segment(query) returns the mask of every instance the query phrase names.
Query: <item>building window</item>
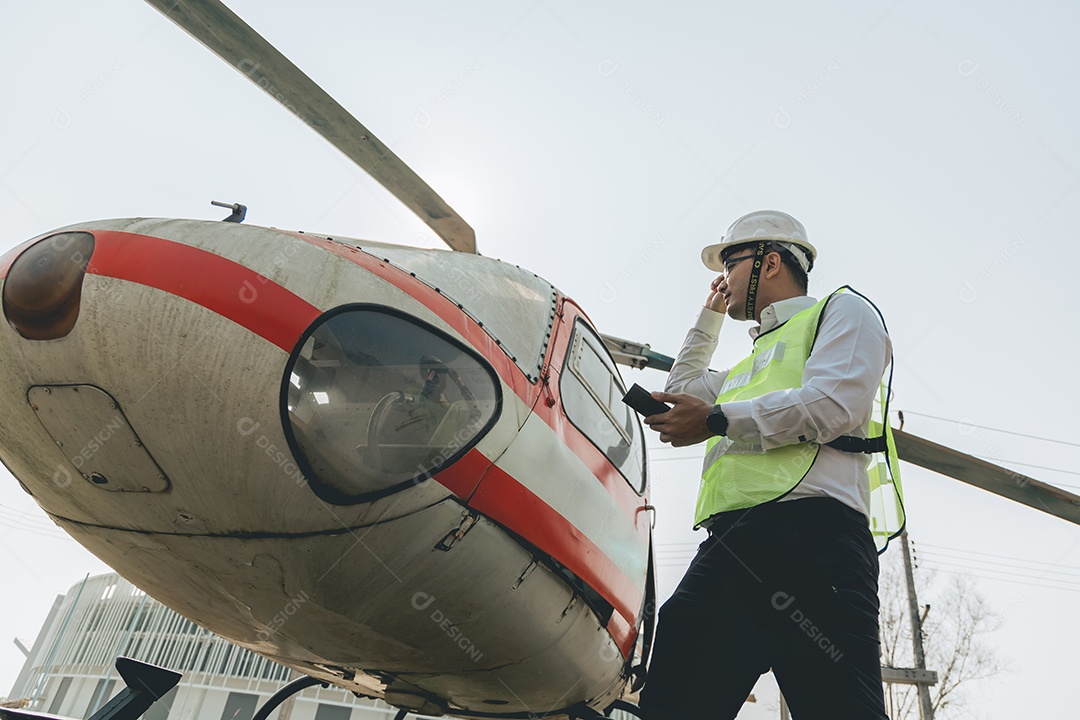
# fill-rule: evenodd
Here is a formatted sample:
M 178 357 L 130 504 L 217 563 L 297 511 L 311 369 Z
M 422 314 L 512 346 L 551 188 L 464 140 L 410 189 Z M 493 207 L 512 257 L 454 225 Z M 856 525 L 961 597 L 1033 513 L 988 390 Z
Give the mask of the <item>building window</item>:
M 99 679 L 90 700 L 85 715 L 88 717 L 92 715 L 109 701 L 112 696 L 116 683 L 115 679 L 111 680 Z
M 174 686 L 171 690 L 151 705 L 149 709 L 143 715 L 143 720 L 167 720 L 178 691 L 178 686 Z M 250 714 L 247 719 L 250 720 Z
M 230 692 L 221 716 L 221 720 L 252 720 L 254 714 L 258 703 L 258 696 L 254 695 L 234 692 Z
M 320 703 L 316 711 L 315 720 L 350 720 L 351 708 L 347 707 Z
M 50 714 L 58 714 L 60 710 L 72 682 L 72 677 L 63 677 L 60 681 L 57 691 L 54 695 L 47 712 Z

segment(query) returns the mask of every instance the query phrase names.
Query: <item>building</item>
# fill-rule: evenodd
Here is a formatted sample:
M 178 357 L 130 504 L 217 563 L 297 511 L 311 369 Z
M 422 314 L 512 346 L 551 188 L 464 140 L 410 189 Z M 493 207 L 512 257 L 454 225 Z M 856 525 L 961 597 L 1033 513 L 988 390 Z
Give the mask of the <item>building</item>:
M 115 573 L 88 578 L 57 598 L 9 696 L 29 710 L 86 719 L 126 686 L 113 667 L 116 656 L 126 656 L 183 673 L 180 683 L 143 715 L 146 720 L 250 720 L 258 707 L 292 678 L 287 668 L 234 645 L 200 627 L 151 598 Z M 295 696 L 289 720 L 391 720 L 398 710 L 381 702 L 357 698 L 347 691 L 333 687 L 312 687 Z M 270 717 L 275 720 L 289 707 L 288 701 Z

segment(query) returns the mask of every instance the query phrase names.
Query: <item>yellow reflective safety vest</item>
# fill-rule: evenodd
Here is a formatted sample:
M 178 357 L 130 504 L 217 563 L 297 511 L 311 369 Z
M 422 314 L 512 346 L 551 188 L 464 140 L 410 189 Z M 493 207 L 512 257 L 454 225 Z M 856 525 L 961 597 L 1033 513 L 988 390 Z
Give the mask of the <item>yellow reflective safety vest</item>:
M 787 445 L 765 451 L 760 445 L 733 441 L 728 437 L 714 436 L 708 440 L 695 516 L 695 529 L 717 513 L 749 508 L 779 499 L 793 490 L 807 474 L 821 450 L 820 444 L 810 441 Z M 731 368 L 715 403 L 748 400 L 774 391 L 801 387 L 805 366 L 815 341 L 822 313 L 829 300 L 839 292 L 850 291 L 870 301 L 846 285 L 809 308 L 796 314 L 785 323 L 755 339 L 753 352 Z M 897 453 L 887 416 L 889 386 L 883 381 L 874 403 L 870 427 L 870 441 L 859 438 L 841 438 L 829 444 L 840 449 L 865 455 L 870 493 L 870 527 L 880 552 L 902 529 L 905 519 Z

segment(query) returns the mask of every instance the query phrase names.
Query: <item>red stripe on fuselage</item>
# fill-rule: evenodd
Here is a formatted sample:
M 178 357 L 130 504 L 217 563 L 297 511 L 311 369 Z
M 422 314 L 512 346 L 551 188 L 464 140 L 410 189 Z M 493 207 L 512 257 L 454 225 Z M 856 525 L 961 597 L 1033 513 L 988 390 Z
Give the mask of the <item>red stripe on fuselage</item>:
M 485 474 L 483 482 L 469 501 L 471 507 L 520 534 L 542 551 L 552 556 L 608 601 L 632 628 L 642 599 L 642 591 L 587 537 L 563 516 L 498 466 L 493 464 Z
M 87 268 L 88 273 L 115 278 L 155 288 L 198 304 L 238 324 L 290 354 L 304 330 L 322 313 L 319 309 L 270 279 L 234 261 L 201 249 L 164 239 L 118 231 L 94 230 L 95 248 Z
M 493 464 L 490 460 L 474 447 L 469 450 L 466 454 L 432 477 L 460 498 L 468 498 L 475 490 L 488 467 Z

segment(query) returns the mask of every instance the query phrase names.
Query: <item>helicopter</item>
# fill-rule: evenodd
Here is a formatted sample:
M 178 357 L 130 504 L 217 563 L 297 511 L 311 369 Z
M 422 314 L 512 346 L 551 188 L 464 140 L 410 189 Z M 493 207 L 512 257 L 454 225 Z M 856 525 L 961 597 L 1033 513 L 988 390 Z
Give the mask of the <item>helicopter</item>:
M 530 272 L 477 255 L 472 230 L 383 144 L 219 2 L 153 4 L 309 123 L 424 219 L 455 251 L 436 251 L 220 222 L 132 219 L 79 224 L 32 239 L 0 261 L 6 319 L 0 353 L 13 372 L 2 392 L 12 410 L 0 443 L 5 464 L 61 527 L 150 594 L 217 633 L 302 672 L 416 712 L 514 716 L 549 710 L 584 715 L 611 707 L 641 664 L 632 651 L 652 618 L 649 485 L 640 423 L 618 400 L 625 386 L 615 364 L 662 368 L 666 360 L 643 346 L 599 334 L 579 305 Z M 901 456 L 1078 522 L 1075 497 L 898 431 Z M 168 376 L 147 390 L 172 354 L 219 369 L 209 390 L 219 402 L 189 406 L 191 376 Z M 288 623 L 278 622 L 282 607 L 295 608 Z

